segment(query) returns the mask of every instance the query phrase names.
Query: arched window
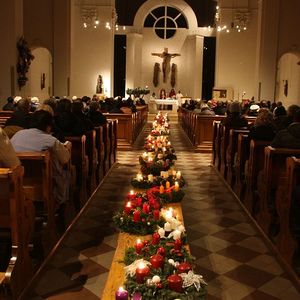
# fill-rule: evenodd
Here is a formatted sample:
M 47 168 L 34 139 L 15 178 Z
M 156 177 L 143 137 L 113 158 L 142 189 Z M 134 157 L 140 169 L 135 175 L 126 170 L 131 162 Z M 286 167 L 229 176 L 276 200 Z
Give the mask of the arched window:
M 146 18 L 144 23 L 144 27 L 151 27 L 155 30 L 156 35 L 162 39 L 168 39 L 174 36 L 178 28 L 188 28 L 186 20 L 184 16 L 180 11 L 173 7 L 167 6 L 162 6 L 157 8 L 156 8 L 151 11 Z

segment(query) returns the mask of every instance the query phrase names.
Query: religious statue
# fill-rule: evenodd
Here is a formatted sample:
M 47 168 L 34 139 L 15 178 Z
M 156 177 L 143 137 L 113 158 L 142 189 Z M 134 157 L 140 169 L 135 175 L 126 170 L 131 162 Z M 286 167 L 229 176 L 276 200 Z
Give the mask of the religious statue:
M 98 94 L 102 94 L 103 92 L 103 80 L 101 75 L 99 75 L 97 79 L 96 92 Z
M 163 77 L 163 82 L 166 83 L 167 77 L 168 73 L 169 75 L 170 68 L 170 64 L 171 58 L 173 58 L 177 56 L 180 56 L 180 54 L 174 53 L 168 53 L 168 48 L 164 48 L 164 51 L 161 53 L 152 53 L 153 56 L 157 56 L 163 59 L 162 65 Z

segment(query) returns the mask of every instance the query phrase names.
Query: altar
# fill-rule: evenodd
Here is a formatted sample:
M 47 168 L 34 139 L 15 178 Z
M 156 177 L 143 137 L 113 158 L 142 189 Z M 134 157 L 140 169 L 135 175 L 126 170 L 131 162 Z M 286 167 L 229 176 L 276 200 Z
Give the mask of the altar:
M 156 113 L 159 111 L 164 111 L 170 113 L 177 113 L 178 105 L 178 100 L 174 99 L 150 99 L 148 103 L 149 114 L 150 113 Z

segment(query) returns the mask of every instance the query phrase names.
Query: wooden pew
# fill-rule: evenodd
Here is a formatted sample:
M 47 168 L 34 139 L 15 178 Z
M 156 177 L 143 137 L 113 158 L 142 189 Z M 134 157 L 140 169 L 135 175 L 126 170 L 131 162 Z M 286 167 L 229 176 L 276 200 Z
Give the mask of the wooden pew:
M 117 113 L 103 113 L 109 119 L 117 119 L 118 121 L 117 140 L 118 138 L 118 150 L 132 150 L 133 144 L 138 136 L 144 127 L 140 125 L 147 123 L 147 106 L 137 107 L 137 112 L 129 114 Z M 143 123 L 140 122 L 143 117 Z
M 33 207 L 25 199 L 23 191 L 23 179 L 24 169 L 22 166 L 18 166 L 12 169 L 4 168 L 0 168 L 0 227 L 2 231 L 2 237 L 0 242 L 3 242 L 3 236 L 6 232 L 7 237 L 11 244 L 11 251 L 6 270 L 0 270 L 0 286 L 4 287 L 4 290 L 11 295 L 13 299 L 16 299 L 32 275 L 32 264 L 29 255 L 29 237 L 32 226 Z
M 5 111 L 1 110 L 0 113 L 0 117 L 5 117 L 10 118 L 12 115 L 14 111 Z
M 51 160 L 49 151 L 45 151 L 43 152 L 17 152 L 17 155 L 25 169 L 23 181 L 24 193 L 26 198 L 31 200 L 32 202 L 37 201 L 42 201 L 44 205 L 44 211 L 46 219 L 47 227 L 48 231 L 54 234 L 55 230 L 55 200 L 52 196 L 52 171 Z
M 224 179 L 228 178 L 227 177 L 227 172 L 228 168 L 226 162 L 226 158 L 227 148 L 229 144 L 229 136 L 230 130 L 228 127 L 222 126 L 220 130 L 221 137 L 220 144 L 220 172 Z
M 245 178 L 245 164 L 246 162 L 249 158 L 250 145 L 250 141 L 247 134 L 239 134 L 238 137 L 237 154 L 235 170 L 235 175 L 236 173 L 235 180 L 234 191 L 238 198 L 242 201 L 244 200 L 245 194 L 246 183 Z
M 219 141 L 217 139 L 220 123 L 220 121 L 213 120 L 213 137 L 212 154 L 212 164 L 215 165 L 216 165 L 217 153 L 217 148 Z
M 276 203 L 275 198 L 278 187 L 282 184 L 286 175 L 285 162 L 287 157 L 292 156 L 300 157 L 300 149 L 278 148 L 273 148 L 269 146 L 265 148 L 264 154 L 264 167 L 262 172 L 258 179 L 258 190 L 260 209 L 258 213 L 257 218 L 258 223 L 265 233 L 272 239 L 277 234 L 276 230 L 277 222 L 279 222 L 276 210 L 275 203 Z
M 109 125 L 108 123 L 103 125 L 103 135 L 104 151 L 104 155 L 103 170 L 104 176 L 106 175 L 110 167 L 110 149 L 111 145 L 110 142 L 109 129 Z
M 97 155 L 96 142 L 96 130 L 92 130 L 85 133 L 86 139 L 85 148 L 85 152 L 88 158 L 88 168 L 87 185 L 87 189 L 88 197 L 91 195 L 96 188 L 96 173 L 98 161 Z
M 276 206 L 280 221 L 280 229 L 278 235 L 275 240 L 276 246 L 282 256 L 288 264 L 288 265 L 292 266 L 293 262 L 293 257 L 295 253 L 298 246 L 298 242 L 295 237 L 295 236 L 291 230 L 293 230 L 293 224 L 290 218 L 292 210 L 294 209 L 293 204 L 294 206 L 293 199 L 296 200 L 294 195 L 295 189 L 300 187 L 300 159 L 296 159 L 295 157 L 288 157 L 286 161 L 286 178 L 283 182 L 278 191 L 276 195 Z M 298 218 L 297 214 L 294 218 Z
M 117 136 L 118 124 L 118 120 L 116 119 L 108 119 L 109 125 L 110 144 L 110 167 L 116 162 L 117 158 Z
M 238 148 L 238 138 L 240 134 L 245 134 L 249 133 L 249 130 L 237 129 L 231 129 L 229 133 L 229 141 L 228 146 L 226 152 L 226 156 L 227 176 L 226 180 L 233 190 L 235 183 L 236 179 L 235 166 L 237 156 Z
M 257 187 L 257 179 L 259 172 L 263 169 L 264 163 L 264 148 L 270 144 L 270 141 L 262 141 L 250 140 L 249 158 L 245 165 L 245 178 L 246 192 L 245 199 L 244 203 L 251 215 L 255 217 L 255 211 L 257 199 L 256 195 Z
M 104 151 L 103 132 L 103 126 L 98 126 L 100 127 L 95 127 L 94 129 L 96 133 L 96 146 L 98 162 L 96 172 L 96 181 L 97 185 L 99 184 L 104 177 Z
M 72 165 L 75 166 L 76 172 L 76 188 L 74 192 L 74 203 L 78 211 L 87 201 L 87 184 L 88 172 L 89 160 L 86 154 L 86 137 L 87 136 L 83 135 L 79 137 L 66 137 L 66 139 L 72 143 L 71 160 Z

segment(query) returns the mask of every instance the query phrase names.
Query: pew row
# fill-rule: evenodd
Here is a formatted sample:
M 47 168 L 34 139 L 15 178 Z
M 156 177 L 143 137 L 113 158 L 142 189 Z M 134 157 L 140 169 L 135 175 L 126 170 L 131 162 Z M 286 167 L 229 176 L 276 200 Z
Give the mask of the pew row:
M 23 191 L 23 179 L 24 169 L 22 166 L 18 166 L 12 169 L 4 168 L 0 168 L 0 220 L 1 236 L 0 243 L 6 242 L 11 245 L 10 248 L 7 264 L 5 269 L 0 271 L 0 285 L 4 290 L 7 296 L 16 299 L 22 290 L 26 285 L 32 274 L 32 264 L 29 255 L 29 237 L 32 227 L 32 222 L 31 217 L 33 214 L 33 208 L 25 199 Z
M 117 150 L 132 150 L 132 147 L 136 139 L 141 132 L 144 126 L 147 122 L 147 106 L 137 108 L 137 112 L 131 114 L 113 113 L 105 113 L 104 115 L 109 119 L 118 119 L 117 132 Z

